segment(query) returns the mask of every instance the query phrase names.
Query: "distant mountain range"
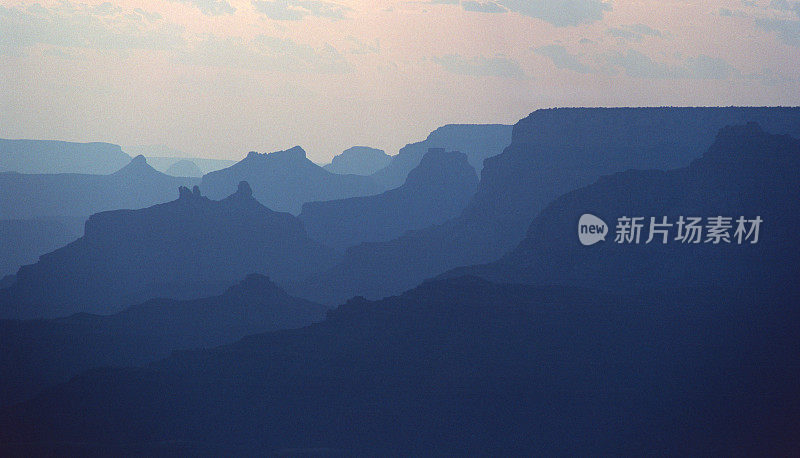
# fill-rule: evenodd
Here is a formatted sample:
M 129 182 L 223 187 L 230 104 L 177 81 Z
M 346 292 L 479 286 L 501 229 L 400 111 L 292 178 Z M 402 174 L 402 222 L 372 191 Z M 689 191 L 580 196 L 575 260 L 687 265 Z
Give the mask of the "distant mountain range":
M 0 171 L 11 171 L 30 174 L 76 173 L 91 174 L 109 174 L 119 169 L 127 164 L 131 158 L 123 152 L 120 146 L 107 143 L 79 143 L 59 141 L 39 140 L 18 140 L 0 139 Z
M 405 183 L 401 186 L 378 195 L 319 202 L 305 203 L 300 216 L 310 237 L 336 249 L 341 250 L 360 243 L 391 240 L 410 230 L 420 229 L 443 222 L 458 215 L 466 206 L 476 189 L 478 178 L 463 153 L 432 149 L 423 158 L 419 165 L 409 173 Z
M 196 165 L 202 172 L 200 175 L 208 173 L 228 167 L 236 163 L 236 161 L 232 160 L 198 158 L 190 157 L 186 158 L 182 157 L 170 157 L 146 156 L 148 162 L 157 170 L 166 173 L 173 166 L 179 162 L 184 160 L 189 161 Z
M 431 148 L 440 148 L 450 151 L 460 151 L 466 155 L 471 165 L 480 173 L 483 167 L 484 159 L 500 154 L 507 145 L 511 142 L 512 126 L 506 125 L 469 125 L 451 124 L 439 128 L 434 131 L 423 141 L 409 144 L 402 148 L 397 155 L 393 156 L 391 162 L 384 168 L 376 172 L 371 176 L 385 189 L 391 189 L 402 185 L 409 172 L 417 166 L 426 152 Z
M 757 121 L 766 132 L 790 134 L 800 138 L 800 108 L 585 108 L 538 110 L 516 124 L 512 141 L 502 154 L 486 159 L 477 192 L 462 215 L 438 226 L 414 232 L 386 242 L 370 243 L 350 248 L 343 262 L 327 271 L 290 286 L 292 292 L 316 301 L 335 304 L 355 295 L 378 298 L 407 290 L 423 280 L 457 267 L 491 262 L 499 258 L 522 241 L 531 222 L 538 212 L 559 195 L 593 182 L 602 175 L 634 168 L 671 168 L 684 166 L 707 150 L 714 141 L 717 132 L 725 126 Z
M 14 172 L 0 173 L 0 219 L 32 219 L 46 217 L 70 217 L 79 216 L 86 217 L 94 213 L 109 210 L 142 208 L 167 201 L 173 196 L 178 186 L 191 186 L 197 183 L 197 179 L 171 177 L 155 170 L 149 166 L 143 156 L 137 156 L 116 172 L 106 175 L 72 174 L 22 174 Z
M 182 159 L 171 165 L 164 173 L 168 175 L 180 177 L 202 177 L 203 172 L 192 160 Z
M 166 173 L 169 168 L 181 160 L 187 160 L 193 162 L 203 172 L 197 176 L 230 166 L 236 162 L 232 160 L 200 158 L 196 157 L 191 157 L 189 153 L 171 148 L 165 145 L 124 145 L 123 150 L 132 156 L 139 155 L 145 156 L 150 164 L 157 170 Z
M 298 214 L 301 210 L 302 203 L 376 194 L 385 190 L 370 177 L 355 175 L 341 175 L 330 172 L 310 161 L 301 147 L 297 146 L 288 150 L 264 154 L 250 152 L 245 159 L 227 168 L 207 174 L 202 179 L 201 189 L 211 198 L 220 198 L 232 192 L 240 181 L 246 181 L 251 184 L 255 198 L 270 209 Z
M 163 145 L 143 146 L 122 146 L 101 142 L 79 143 L 74 142 L 43 140 L 22 140 L 0 139 L 0 172 L 17 172 L 25 174 L 56 174 L 67 173 L 97 175 L 108 175 L 122 168 L 135 156 L 144 155 L 151 166 L 157 170 L 173 176 L 186 176 L 199 177 L 206 173 L 228 167 L 237 161 L 230 160 L 189 157 L 187 153 L 172 149 Z M 166 171 L 181 161 L 189 161 L 198 168 L 190 175 L 181 175 Z
M 159 297 L 191 299 L 219 294 L 226 288 L 249 273 L 261 273 L 283 281 L 325 268 L 333 264 L 332 251 L 309 239 L 300 221 L 291 215 L 270 210 L 254 200 L 248 183 L 242 182 L 235 193 L 219 202 L 201 196 L 197 186 L 192 191 L 182 186 L 178 200 L 138 210 L 117 210 L 92 215 L 87 222 L 84 236 L 62 248 L 42 256 L 37 264 L 21 267 L 11 288 L 0 291 L 0 316 L 8 318 L 63 317 L 77 312 L 112 314 L 126 306 Z
M 333 157 L 332 163 L 322 166 L 331 173 L 344 174 L 370 175 L 387 166 L 392 158 L 383 151 L 379 149 L 361 146 L 354 146 Z
M 46 387 L 66 381 L 71 377 L 93 367 L 138 365 L 167 357 L 175 350 L 205 348 L 231 343 L 247 335 L 281 329 L 299 328 L 324 319 L 327 307 L 289 296 L 264 276 L 252 274 L 220 295 L 207 298 L 183 301 L 155 299 L 108 316 L 77 314 L 66 318 L 22 321 L 0 320 L 0 371 L 7 376 L 0 378 L 0 406 L 18 402 L 33 396 Z

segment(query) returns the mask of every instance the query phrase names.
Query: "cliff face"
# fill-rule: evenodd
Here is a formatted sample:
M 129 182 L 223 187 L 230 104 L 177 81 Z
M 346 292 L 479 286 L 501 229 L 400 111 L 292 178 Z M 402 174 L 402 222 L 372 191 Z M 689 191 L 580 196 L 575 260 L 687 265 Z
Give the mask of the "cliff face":
M 404 185 L 378 195 L 305 204 L 299 217 L 303 222 L 310 237 L 327 245 L 340 250 L 365 242 L 373 242 L 391 240 L 410 230 L 415 230 L 438 224 L 457 216 L 464 208 L 475 191 L 479 179 L 463 153 L 440 150 L 430 150 L 415 169 L 410 172 Z
M 112 313 L 122 308 L 154 297 L 193 298 L 217 294 L 249 273 L 262 273 L 281 281 L 330 266 L 333 252 L 308 239 L 300 221 L 288 214 L 273 212 L 256 201 L 248 184 L 243 182 L 236 193 L 220 201 L 213 201 L 201 195 L 199 189 L 181 188 L 178 200 L 140 210 L 123 210 L 100 213 L 88 218 L 83 238 L 40 258 L 39 263 L 21 268 L 12 287 L 3 291 L 0 300 L 5 317 L 49 317 L 66 315 L 77 312 Z
M 502 259 L 490 265 L 458 269 L 447 276 L 474 274 L 500 281 L 536 284 L 557 284 L 604 289 L 646 290 L 660 288 L 745 287 L 752 282 L 763 284 L 768 278 L 790 278 L 800 264 L 800 241 L 796 233 L 800 216 L 800 141 L 787 135 L 772 135 L 765 132 L 754 122 L 746 125 L 723 128 L 705 154 L 686 167 L 665 172 L 632 170 L 603 177 L 594 184 L 571 192 L 555 200 L 534 219 L 523 242 Z M 577 236 L 579 218 L 586 212 L 600 218 L 609 226 L 606 240 L 591 246 L 581 246 Z M 639 243 L 616 243 L 618 217 L 643 217 Z M 678 220 L 701 216 L 699 244 L 679 241 Z M 710 219 L 718 216 L 730 217 L 726 231 L 728 242 L 708 243 Z M 660 224 L 666 216 L 667 244 L 659 232 L 648 245 L 651 216 Z M 739 226 L 737 219 L 743 216 L 746 221 L 741 244 L 736 235 Z M 753 244 L 752 221 L 760 218 L 757 243 Z
M 503 242 L 497 248 L 502 252 L 512 248 L 523 238 L 531 221 L 543 207 L 560 195 L 591 183 L 601 176 L 629 169 L 655 169 L 666 170 L 685 166 L 705 152 L 714 142 L 717 132 L 725 126 L 757 122 L 766 132 L 791 135 L 800 139 L 800 108 L 677 108 L 574 108 L 539 110 L 515 124 L 512 144 L 500 155 L 487 159 L 478 192 L 463 216 L 471 222 L 490 222 L 499 232 L 492 236 Z

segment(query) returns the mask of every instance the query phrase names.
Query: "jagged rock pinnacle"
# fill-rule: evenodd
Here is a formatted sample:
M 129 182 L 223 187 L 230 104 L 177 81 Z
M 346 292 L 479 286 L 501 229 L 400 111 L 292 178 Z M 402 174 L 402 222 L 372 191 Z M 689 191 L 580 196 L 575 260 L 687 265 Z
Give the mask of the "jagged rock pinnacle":
M 248 182 L 246 181 L 241 181 L 238 186 L 238 188 L 236 194 L 243 197 L 251 197 L 252 195 L 252 190 Z
M 184 200 L 182 199 L 187 199 L 191 198 L 192 194 L 192 193 L 188 188 L 184 186 L 180 186 L 179 189 L 179 199 Z

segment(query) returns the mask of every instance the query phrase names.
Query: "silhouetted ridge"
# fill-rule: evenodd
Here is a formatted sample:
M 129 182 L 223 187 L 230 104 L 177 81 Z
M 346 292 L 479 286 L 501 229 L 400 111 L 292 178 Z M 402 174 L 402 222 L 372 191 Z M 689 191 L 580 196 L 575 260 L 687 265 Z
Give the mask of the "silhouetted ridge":
M 307 159 L 306 152 L 301 146 L 295 146 L 287 150 L 276 152 L 270 154 L 274 154 L 273 158 L 285 160 L 300 161 Z
M 456 267 L 492 262 L 519 244 L 535 216 L 558 196 L 594 182 L 601 176 L 633 168 L 652 168 L 667 169 L 685 166 L 708 149 L 724 126 L 757 121 L 766 132 L 800 137 L 800 108 L 739 107 L 719 108 L 666 108 L 573 108 L 537 110 L 514 126 L 512 143 L 499 155 L 485 159 L 478 190 L 460 217 L 433 228 L 416 231 L 391 240 L 351 247 L 342 263 L 329 271 L 292 287 L 292 291 L 315 300 L 337 302 L 355 295 L 377 298 L 401 292 L 428 278 Z M 575 232 L 571 222 L 568 234 Z
M 536 284 L 561 284 L 603 289 L 642 289 L 723 286 L 744 286 L 773 279 L 790 278 L 800 267 L 800 241 L 796 232 L 800 224 L 800 141 L 787 135 L 774 135 L 764 132 L 757 123 L 722 128 L 707 152 L 686 167 L 665 172 L 631 170 L 603 177 L 593 184 L 566 194 L 549 205 L 533 221 L 524 240 L 501 260 L 489 265 L 457 269 L 447 275 L 477 274 L 495 280 Z M 607 240 L 590 247 L 580 246 L 577 237 L 577 221 L 584 212 L 596 215 L 609 225 Z M 615 243 L 617 217 L 645 217 L 639 244 Z M 677 238 L 676 223 L 680 217 L 701 217 L 702 233 L 700 243 L 681 243 Z M 708 217 L 730 217 L 729 243 L 707 244 Z M 749 220 L 760 218 L 758 243 L 745 239 L 741 245 L 736 239 L 737 219 L 742 216 Z M 657 238 L 655 243 L 646 244 L 651 216 L 660 222 L 663 216 L 671 223 L 668 244 Z M 781 290 L 792 287 L 784 284 Z
M 194 298 L 219 294 L 231 284 L 249 273 L 262 273 L 283 281 L 330 266 L 333 260 L 331 251 L 308 238 L 301 222 L 290 214 L 273 212 L 255 200 L 247 183 L 241 182 L 236 193 L 217 202 L 201 195 L 199 188 L 180 187 L 177 200 L 144 209 L 102 212 L 91 216 L 86 223 L 83 237 L 64 247 L 41 257 L 38 263 L 20 268 L 14 286 L 0 294 L 0 315 L 8 317 L 47 317 L 68 315 L 75 312 L 112 313 L 127 305 L 138 303 L 153 297 Z
M 195 179 L 186 177 L 173 177 L 157 171 L 150 166 L 144 157 L 140 155 L 131 160 L 122 168 L 108 175 L 68 174 L 51 174 L 29 175 L 13 173 L 0 173 L 0 214 L 3 218 L 28 219 L 47 217 L 85 218 L 94 213 L 109 210 L 142 208 L 167 201 L 173 197 L 177 186 L 191 186 L 199 182 Z
M 537 456 L 634 455 L 661 456 L 794 455 L 798 447 L 796 426 L 800 418 L 796 345 L 800 338 L 800 320 L 795 303 L 764 284 L 756 288 L 699 290 L 686 294 L 610 294 L 571 288 L 495 284 L 472 277 L 427 282 L 403 294 L 372 302 L 357 297 L 329 313 L 327 320 L 304 328 L 249 336 L 233 344 L 213 349 L 179 352 L 146 367 L 102 369 L 85 372 L 29 401 L 0 411 L 0 443 L 22 455 L 49 444 L 56 454 L 89 450 L 102 444 L 106 453 L 124 454 L 132 445 L 153 455 L 175 454 L 188 445 L 200 455 L 222 450 L 245 456 L 266 456 L 289 450 L 333 450 L 345 456 L 378 455 Z

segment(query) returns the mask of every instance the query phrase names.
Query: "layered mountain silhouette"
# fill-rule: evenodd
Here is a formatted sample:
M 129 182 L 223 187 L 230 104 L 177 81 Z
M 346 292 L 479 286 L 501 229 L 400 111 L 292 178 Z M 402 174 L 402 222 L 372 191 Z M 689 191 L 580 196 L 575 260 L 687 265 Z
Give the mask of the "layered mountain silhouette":
M 427 151 L 431 148 L 440 148 L 450 151 L 460 151 L 466 154 L 471 165 L 480 173 L 484 159 L 501 153 L 511 141 L 512 126 L 506 125 L 467 125 L 451 124 L 439 128 L 434 131 L 423 141 L 409 144 L 402 148 L 386 167 L 374 173 L 372 177 L 386 189 L 394 188 L 403 184 L 407 176 L 420 162 Z
M 132 158 L 123 152 L 120 146 L 107 143 L 78 143 L 59 141 L 37 140 L 18 140 L 0 139 L 0 170 L 31 174 L 75 173 L 92 174 L 109 174 L 126 165 Z
M 192 157 L 189 153 L 172 148 L 164 144 L 160 145 L 123 145 L 123 150 L 132 156 L 139 155 L 145 156 L 147 160 L 155 169 L 166 173 L 167 169 L 176 163 L 182 160 L 188 160 L 194 163 L 202 170 L 203 174 L 230 166 L 236 162 L 232 160 Z
M 201 169 L 196 164 L 190 160 L 182 159 L 173 164 L 166 169 L 165 174 L 178 177 L 202 177 L 203 173 Z
M 90 370 L 26 403 L 0 410 L 0 443 L 8 452 L 67 454 L 226 454 L 249 455 L 330 453 L 344 455 L 670 455 L 794 455 L 800 447 L 795 431 L 800 414 L 796 349 L 800 341 L 799 310 L 767 285 L 752 289 L 633 295 L 600 293 L 572 288 L 501 285 L 469 277 L 426 283 L 402 295 L 375 302 L 355 298 L 329 314 L 327 321 L 302 329 L 256 335 L 217 349 L 179 352 L 165 360 L 140 368 Z
M 604 177 L 594 184 L 566 194 L 545 208 L 531 225 L 525 238 L 518 247 L 495 263 L 485 266 L 458 269 L 448 275 L 458 276 L 467 273 L 504 281 L 538 284 L 567 284 L 600 289 L 651 289 L 672 286 L 696 287 L 747 286 L 750 282 L 763 283 L 766 277 L 790 278 L 800 264 L 800 238 L 797 234 L 800 216 L 800 141 L 787 135 L 772 135 L 764 132 L 757 123 L 722 128 L 707 153 L 687 167 L 665 172 L 632 170 Z M 609 225 L 607 240 L 586 248 L 577 241 L 578 220 L 584 212 L 596 215 Z M 617 220 L 622 216 L 643 217 L 640 244 L 616 243 Z M 677 224 L 682 215 L 687 222 L 689 217 L 702 217 L 700 243 L 677 242 L 678 231 Z M 731 217 L 727 234 L 729 242 L 707 243 L 709 219 L 717 216 Z M 737 219 L 743 215 L 747 221 L 761 219 L 757 243 L 752 243 L 756 235 L 748 221 L 744 225 L 745 234 L 737 238 Z M 653 240 L 648 244 L 651 216 L 660 224 L 667 217 L 667 244 L 661 232 L 655 232 Z
M 16 273 L 20 266 L 36 262 L 40 255 L 50 252 L 78 238 L 78 235 L 60 221 L 49 219 L 42 219 L 38 220 L 0 220 L 0 277 Z
M 387 166 L 392 158 L 382 150 L 374 148 L 361 146 L 357 146 L 349 148 L 336 156 L 334 156 L 331 163 L 322 167 L 332 173 L 343 174 L 370 175 Z
M 197 179 L 172 177 L 157 171 L 148 165 L 144 156 L 137 156 L 122 168 L 112 174 L 104 175 L 76 174 L 40 174 L 0 173 L 0 219 L 34 219 L 44 217 L 85 217 L 98 212 L 117 209 L 137 209 L 164 202 L 172 198 L 177 187 L 182 186 L 190 186 L 197 183 Z
M 356 296 L 329 313 L 324 321 L 302 328 L 256 334 L 217 348 L 179 351 L 143 367 L 90 369 L 19 404 L 0 408 L 0 450 L 12 455 L 269 455 L 278 454 L 518 456 L 600 455 L 711 456 L 745 455 L 794 456 L 799 453 L 800 395 L 797 350 L 800 346 L 800 237 L 800 149 L 798 109 L 544 110 L 515 125 L 514 142 L 500 155 L 486 161 L 477 193 L 459 218 L 385 242 L 360 244 L 347 250 L 347 260 L 292 288 L 329 299 L 348 294 L 384 295 L 438 269 L 477 259 L 496 262 L 458 269 L 378 302 Z M 217 203 L 183 187 L 177 201 L 143 210 L 96 215 L 82 239 L 40 260 L 43 267 L 55 253 L 83 243 L 114 258 L 144 259 L 186 239 L 203 240 L 182 251 L 166 251 L 157 263 L 192 256 L 192 263 L 216 265 L 215 276 L 225 276 L 225 259 L 269 258 L 257 249 L 268 243 L 256 235 L 292 233 L 308 241 L 299 219 L 268 210 L 254 200 L 248 186 L 241 183 L 237 194 Z M 672 224 L 680 217 L 733 217 L 729 242 L 688 244 L 673 239 L 648 243 L 647 224 L 638 244 L 615 244 L 613 231 L 619 216 L 666 218 Z M 154 321 L 154 330 L 176 328 L 195 338 L 214 333 L 205 325 L 240 320 L 246 305 L 229 315 L 206 315 L 216 300 L 189 302 L 156 301 L 101 320 L 120 320 L 126 330 Z M 50 338 L 62 348 L 65 329 L 59 320 L 0 322 L 11 337 L 10 365 L 16 353 L 43 351 Z M 611 231 L 604 242 L 584 247 L 578 240 L 578 220 L 586 212 L 605 220 Z M 87 319 L 88 334 L 70 334 L 104 349 L 101 331 L 125 333 L 84 314 L 62 320 L 72 327 Z M 82 285 L 90 277 L 68 276 L 91 252 L 81 247 L 62 271 L 40 269 L 38 277 Z M 761 220 L 758 243 L 736 243 L 737 217 Z M 280 229 L 251 228 L 250 217 L 231 218 L 243 208 L 287 222 Z M 261 284 L 242 304 L 281 292 L 263 278 L 251 276 L 235 289 Z M 202 249 L 218 230 L 237 248 Z M 113 272 L 128 267 L 94 258 L 90 264 Z M 191 324 L 185 328 L 172 322 L 174 310 Z M 58 290 L 64 286 L 41 283 L 31 290 Z M 146 273 L 153 264 L 137 262 L 130 269 Z M 69 376 L 57 365 L 52 379 Z M 548 203 L 546 195 L 568 187 Z M 10 391 L 24 385 L 9 378 Z M 501 260 L 487 258 L 511 249 Z M 289 252 L 281 259 L 302 259 Z
M 310 161 L 301 147 L 297 146 L 287 150 L 264 154 L 250 152 L 245 159 L 227 168 L 207 174 L 203 177 L 201 187 L 210 198 L 220 198 L 231 193 L 240 181 L 247 181 L 251 184 L 255 198 L 270 209 L 298 214 L 303 203 L 310 202 L 376 194 L 385 190 L 370 177 L 355 175 L 343 175 L 332 173 Z
M 291 291 L 313 300 L 334 304 L 356 295 L 377 298 L 404 291 L 423 280 L 460 266 L 487 263 L 496 260 L 519 244 L 537 213 L 559 195 L 592 183 L 602 175 L 634 168 L 672 168 L 686 165 L 709 148 L 719 130 L 727 125 L 757 121 L 766 132 L 787 133 L 800 138 L 800 108 L 667 108 L 585 108 L 538 110 L 515 125 L 512 143 L 503 153 L 486 160 L 477 192 L 460 216 L 441 225 L 407 234 L 390 241 L 365 244 L 350 248 L 340 265 L 292 286 Z
M 305 203 L 300 216 L 310 237 L 339 250 L 361 243 L 390 240 L 401 235 L 406 231 L 420 229 L 443 222 L 458 215 L 466 206 L 477 187 L 478 179 L 473 168 L 469 164 L 465 154 L 458 152 L 446 152 L 441 149 L 431 149 L 423 158 L 419 165 L 409 173 L 405 183 L 401 186 L 378 195 L 319 202 Z
M 117 210 L 92 215 L 87 222 L 83 237 L 60 249 L 42 256 L 37 264 L 21 267 L 12 286 L 0 292 L 0 313 L 3 317 L 24 318 L 65 316 L 77 312 L 112 314 L 124 307 L 157 297 L 180 298 L 197 298 L 218 294 L 249 273 L 261 273 L 282 281 L 329 266 L 332 262 L 332 251 L 309 239 L 301 222 L 290 214 L 274 212 L 256 201 L 248 184 L 242 181 L 234 194 L 217 202 L 202 196 L 196 186 L 192 191 L 182 186 L 178 200 L 138 210 Z
M 44 388 L 66 381 L 71 377 L 93 367 L 138 365 L 167 357 L 175 350 L 213 347 L 233 342 L 247 335 L 280 329 L 299 328 L 324 319 L 327 308 L 286 294 L 266 277 L 252 273 L 219 296 L 185 301 L 154 299 L 110 316 L 79 314 L 65 318 L 21 321 L 0 320 L 0 369 L 5 376 L 0 380 L 0 406 L 18 402 L 35 395 Z

